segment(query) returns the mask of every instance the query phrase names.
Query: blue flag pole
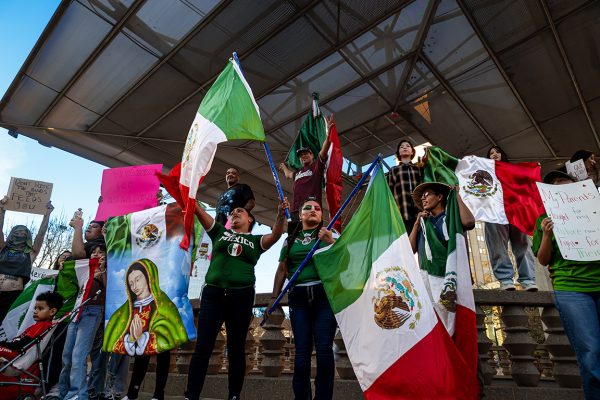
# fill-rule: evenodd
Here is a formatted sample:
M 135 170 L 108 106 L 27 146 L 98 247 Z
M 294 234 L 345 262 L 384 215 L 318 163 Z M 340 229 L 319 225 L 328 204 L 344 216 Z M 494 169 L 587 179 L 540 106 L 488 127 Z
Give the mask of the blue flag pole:
M 309 252 L 296 271 L 292 276 L 273 304 L 267 311 L 265 316 L 261 322 L 261 327 L 265 322 L 267 317 L 272 314 L 275 309 L 281 301 L 284 296 L 291 287 L 298 276 L 319 247 L 321 240 L 317 238 L 317 240 Z M 382 155 L 380 153 L 373 161 L 367 170 L 359 180 L 356 185 L 327 226 L 327 230 L 331 230 L 338 219 L 353 197 L 357 194 L 367 177 L 371 175 L 371 174 L 379 164 L 382 159 Z
M 263 147 L 265 151 L 270 168 L 273 176 L 278 193 L 281 202 L 285 201 L 284 200 L 284 196 L 278 176 L 271 154 L 269 147 L 265 140 L 263 143 Z M 233 52 L 232 56 L 239 68 L 241 72 L 242 70 L 241 65 L 238 57 L 237 52 Z M 290 213 L 288 208 L 284 209 L 285 216 L 288 222 L 291 222 L 291 218 Z

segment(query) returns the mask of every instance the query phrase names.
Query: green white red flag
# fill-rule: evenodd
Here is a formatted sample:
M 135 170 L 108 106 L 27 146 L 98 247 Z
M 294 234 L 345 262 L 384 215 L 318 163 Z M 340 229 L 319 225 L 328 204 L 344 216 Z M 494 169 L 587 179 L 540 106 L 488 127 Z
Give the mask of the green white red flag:
M 469 156 L 459 159 L 434 146 L 428 149 L 424 173 L 424 182 L 440 182 L 455 186 L 460 185 L 460 197 L 473 214 L 476 220 L 499 224 L 510 224 L 530 235 L 534 232 L 536 218 L 545 211 L 536 184 L 540 180 L 540 164 L 531 162 L 513 163 L 505 162 L 474 156 Z
M 181 247 L 188 249 L 190 242 L 190 234 L 192 229 L 197 190 L 201 182 L 209 171 L 219 143 L 238 139 L 264 141 L 265 135 L 258 106 L 254 98 L 253 94 L 238 65 L 234 60 L 230 59 L 227 65 L 206 94 L 191 125 L 186 142 L 181 164 L 181 173 L 179 182 L 181 194 L 186 201 L 184 212 L 186 233 L 181 243 Z
M 474 374 L 465 373 L 469 368 L 435 312 L 412 251 L 401 216 L 381 170 L 374 176 L 359 208 L 336 243 L 318 251 L 313 258 L 340 329 L 354 370 L 366 400 L 427 398 L 436 399 L 478 399 L 479 385 Z

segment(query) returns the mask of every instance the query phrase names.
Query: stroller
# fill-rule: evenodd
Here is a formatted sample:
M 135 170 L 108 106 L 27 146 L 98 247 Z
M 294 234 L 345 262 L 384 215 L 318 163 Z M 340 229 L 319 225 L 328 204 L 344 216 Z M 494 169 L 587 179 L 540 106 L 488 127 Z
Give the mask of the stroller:
M 49 369 L 45 368 L 44 355 L 49 360 L 52 358 L 53 342 L 66 333 L 67 324 L 61 324 L 68 318 L 77 314 L 79 309 L 85 305 L 91 299 L 87 299 L 76 308 L 63 316 L 40 334 L 30 343 L 21 350 L 17 356 L 4 364 L 0 364 L 0 400 L 37 400 L 46 396 L 49 373 Z M 60 332 L 54 332 L 61 328 Z

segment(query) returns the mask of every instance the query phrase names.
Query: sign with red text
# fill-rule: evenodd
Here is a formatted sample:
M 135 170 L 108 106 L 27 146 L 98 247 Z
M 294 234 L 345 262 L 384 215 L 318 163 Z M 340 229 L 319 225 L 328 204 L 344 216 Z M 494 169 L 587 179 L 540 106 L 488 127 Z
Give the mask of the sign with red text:
M 37 214 L 45 214 L 47 210 L 47 205 L 50 200 L 53 186 L 52 183 L 19 178 L 11 177 L 7 196 L 8 200 L 5 207 L 8 210 Z
M 162 171 L 162 164 L 147 165 L 106 169 L 103 172 L 101 188 L 101 198 L 95 220 L 105 221 L 110 217 L 122 216 L 130 213 L 152 208 L 157 206 L 157 193 L 159 189 L 159 181 L 155 173 Z
M 600 260 L 600 195 L 591 179 L 579 182 L 561 185 L 553 185 L 537 183 L 538 187 L 546 212 L 554 224 L 553 233 L 563 258 L 576 261 L 595 261 Z

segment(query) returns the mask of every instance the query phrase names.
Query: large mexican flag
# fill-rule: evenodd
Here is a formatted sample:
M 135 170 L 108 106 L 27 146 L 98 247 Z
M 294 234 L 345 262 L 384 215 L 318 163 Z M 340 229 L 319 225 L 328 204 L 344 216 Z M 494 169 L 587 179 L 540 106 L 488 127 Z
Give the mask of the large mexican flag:
M 63 297 L 65 302 L 62 309 L 57 313 L 57 317 L 61 317 L 65 314 L 81 306 L 82 303 L 89 298 L 96 296 L 96 293 L 91 293 L 91 289 L 95 272 L 99 265 L 99 259 L 83 259 L 74 261 L 67 261 L 63 264 L 63 268 L 59 273 L 56 285 L 56 289 Z M 82 309 L 78 309 L 73 319 L 77 320 Z
M 190 128 L 185 146 L 181 164 L 180 187 L 182 197 L 188 200 L 185 209 L 185 235 L 181 243 L 182 248 L 188 249 L 190 242 L 190 233 L 192 229 L 197 190 L 201 182 L 209 171 L 219 143 L 231 140 L 252 140 L 265 141 L 265 135 L 258 106 L 249 85 L 245 79 L 236 61 L 230 59 L 225 68 L 213 84 L 202 101 Z
M 339 325 L 353 367 L 366 399 L 410 399 L 421 398 L 444 399 L 477 399 L 479 386 L 475 376 L 466 372 L 468 368 L 445 328 L 436 315 L 414 257 L 403 222 L 393 197 L 384 179 L 383 173 L 380 169 L 375 175 L 359 208 L 336 243 L 321 250 L 313 258 Z
M 533 234 L 536 218 L 545 211 L 535 182 L 540 182 L 540 167 L 538 163 L 525 162 L 519 163 L 504 162 L 476 156 L 469 156 L 459 159 L 434 146 L 428 149 L 424 173 L 424 182 L 440 182 L 449 184 L 454 186 L 459 185 L 461 198 L 473 214 L 477 221 L 481 221 L 500 224 L 511 224 L 529 235 Z

